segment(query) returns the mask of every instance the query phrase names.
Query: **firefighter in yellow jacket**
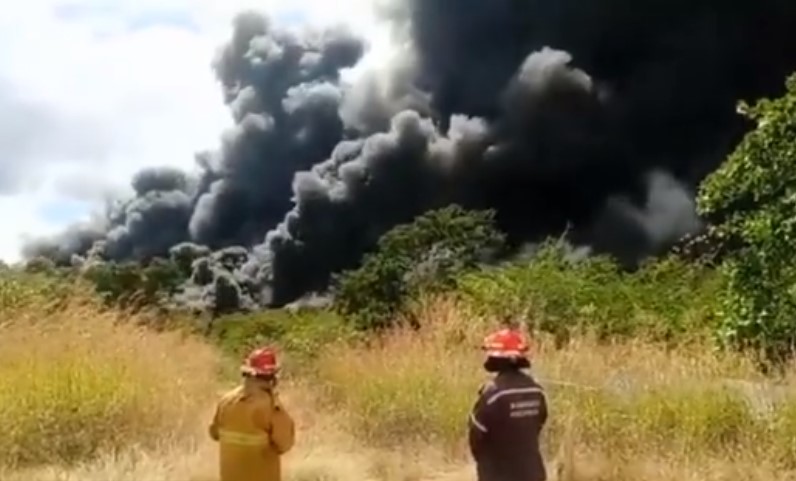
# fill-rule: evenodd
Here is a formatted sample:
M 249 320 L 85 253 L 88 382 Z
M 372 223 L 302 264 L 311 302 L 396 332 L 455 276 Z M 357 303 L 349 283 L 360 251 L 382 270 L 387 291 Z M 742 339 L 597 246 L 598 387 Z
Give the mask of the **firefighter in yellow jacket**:
M 219 443 L 219 461 L 220 481 L 281 481 L 281 456 L 292 448 L 295 440 L 295 429 L 294 422 L 279 400 L 276 390 L 278 367 L 276 354 L 272 349 L 262 348 L 252 352 L 241 367 L 243 383 L 223 396 L 217 406 L 215 414 L 209 428 L 209 435 Z

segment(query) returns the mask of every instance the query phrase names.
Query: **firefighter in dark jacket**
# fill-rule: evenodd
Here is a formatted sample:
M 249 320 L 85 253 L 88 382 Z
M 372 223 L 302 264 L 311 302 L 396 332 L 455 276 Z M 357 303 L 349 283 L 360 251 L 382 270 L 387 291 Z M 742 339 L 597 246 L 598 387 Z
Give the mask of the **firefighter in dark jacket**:
M 496 374 L 494 378 L 483 385 L 469 418 L 469 446 L 476 464 L 478 481 L 545 481 L 547 477 L 539 445 L 540 433 L 547 419 L 547 406 L 544 391 L 531 376 L 522 371 L 530 367 L 528 356 L 528 345 L 522 333 L 515 329 L 505 328 L 485 338 L 483 348 L 487 352 L 484 367 L 487 372 Z

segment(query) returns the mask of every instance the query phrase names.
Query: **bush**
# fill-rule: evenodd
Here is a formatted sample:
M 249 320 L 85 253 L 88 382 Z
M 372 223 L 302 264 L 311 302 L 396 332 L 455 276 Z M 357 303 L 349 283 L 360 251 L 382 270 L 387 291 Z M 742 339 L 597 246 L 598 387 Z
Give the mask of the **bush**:
M 11 466 L 43 463 L 51 464 L 76 462 L 97 455 L 133 447 L 153 448 L 164 442 L 195 432 L 197 423 L 217 394 L 217 377 L 221 362 L 214 350 L 199 340 L 174 333 L 157 333 L 135 326 L 135 319 L 122 319 L 101 310 L 89 299 L 74 298 L 57 311 L 47 310 L 47 303 L 27 303 L 23 309 L 17 301 L 12 317 L 4 317 L 0 330 L 0 425 L 4 428 L 0 441 L 0 465 Z M 37 283 L 13 282 L 3 278 L 6 303 L 10 286 L 28 293 L 31 298 L 46 298 L 37 288 Z
M 225 353 L 236 359 L 241 359 L 253 348 L 268 344 L 272 344 L 289 353 L 291 359 L 308 363 L 314 360 L 318 353 L 327 344 L 352 339 L 354 335 L 352 328 L 340 316 L 325 310 L 310 310 L 302 312 L 293 312 L 275 309 L 252 314 L 238 314 L 221 317 L 214 321 L 209 335 L 211 339 L 221 347 Z
M 32 313 L 53 312 L 61 310 L 63 306 L 76 292 L 76 288 L 69 278 L 51 273 L 31 273 L 8 270 L 0 273 L 0 325 L 17 315 L 28 315 Z
M 160 304 L 171 297 L 186 278 L 178 264 L 173 261 L 155 258 L 145 266 L 132 262 L 123 263 L 107 262 L 98 262 L 87 268 L 84 275 L 93 285 L 95 290 L 105 301 L 107 305 L 114 305 L 122 308 L 133 307 L 145 307 Z
M 727 277 L 726 287 L 722 292 L 722 320 L 721 339 L 729 345 L 763 351 L 768 360 L 778 362 L 791 355 L 796 342 L 796 288 L 796 269 L 792 261 L 796 252 L 796 129 L 796 74 L 787 80 L 787 93 L 775 100 L 764 99 L 751 107 L 742 105 L 746 117 L 757 122 L 756 129 L 748 133 L 727 161 L 703 182 L 698 200 L 699 211 L 714 223 L 715 238 L 737 247 L 727 257 L 722 271 Z
M 532 329 L 555 335 L 562 342 L 574 334 L 595 333 L 601 339 L 642 336 L 655 340 L 677 341 L 710 334 L 715 326 L 716 294 L 720 280 L 714 271 L 695 263 L 689 264 L 672 257 L 644 265 L 635 272 L 624 272 L 608 258 L 599 257 L 571 260 L 564 246 L 554 243 L 545 243 L 530 260 L 466 274 L 459 280 L 460 296 L 472 307 L 484 315 L 499 316 L 509 313 L 518 315 L 528 321 Z
M 362 265 L 359 269 L 343 273 L 338 280 L 336 291 L 335 305 L 338 312 L 350 319 L 358 328 L 368 329 L 388 327 L 390 322 L 404 305 L 405 301 L 414 297 L 421 292 L 439 292 L 454 287 L 456 275 L 478 266 L 481 262 L 501 249 L 505 237 L 494 229 L 492 211 L 468 211 L 454 205 L 446 208 L 426 213 L 416 218 L 413 223 L 395 227 L 379 240 L 377 251 L 365 257 Z

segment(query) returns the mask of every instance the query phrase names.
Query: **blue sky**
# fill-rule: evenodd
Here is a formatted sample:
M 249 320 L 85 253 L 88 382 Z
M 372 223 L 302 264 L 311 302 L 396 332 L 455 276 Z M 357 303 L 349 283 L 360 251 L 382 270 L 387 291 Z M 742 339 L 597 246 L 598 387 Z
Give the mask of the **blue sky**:
M 57 18 L 65 22 L 84 22 L 88 20 L 105 21 L 121 18 L 129 31 L 142 30 L 148 28 L 160 26 L 169 26 L 188 30 L 197 33 L 202 32 L 189 12 L 181 9 L 163 9 L 143 10 L 131 13 L 126 13 L 114 4 L 89 5 L 79 2 L 57 5 L 54 9 L 54 13 Z
M 194 152 L 217 147 L 222 131 L 231 123 L 209 65 L 216 49 L 229 36 L 231 18 L 242 9 L 254 7 L 269 14 L 275 22 L 295 25 L 306 23 L 317 25 L 345 22 L 376 43 L 372 58 L 378 58 L 379 44 L 385 37 L 373 20 L 371 0 L 30 0 L 8 3 L 0 17 L 0 216 L 6 220 L 0 234 L 0 260 L 17 261 L 24 237 L 54 234 L 73 221 L 86 218 L 110 197 L 129 193 L 129 178 L 144 166 L 165 165 L 194 170 Z
M 57 201 L 49 201 L 44 203 L 37 209 L 36 213 L 37 217 L 41 218 L 43 222 L 54 224 L 60 224 L 81 218 L 83 216 L 95 206 L 90 203 L 70 198 L 64 198 Z

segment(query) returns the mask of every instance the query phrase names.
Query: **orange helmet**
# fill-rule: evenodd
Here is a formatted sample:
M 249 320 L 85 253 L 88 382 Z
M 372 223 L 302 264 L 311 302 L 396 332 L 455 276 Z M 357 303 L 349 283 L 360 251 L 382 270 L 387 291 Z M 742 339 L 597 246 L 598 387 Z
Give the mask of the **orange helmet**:
M 483 343 L 482 348 L 486 353 L 487 357 L 506 358 L 523 358 L 528 355 L 529 347 L 524 335 L 517 329 L 504 328 L 485 337 Z
M 242 373 L 254 376 L 263 376 L 274 375 L 279 371 L 279 367 L 275 350 L 270 347 L 256 349 L 250 353 L 240 368 Z

